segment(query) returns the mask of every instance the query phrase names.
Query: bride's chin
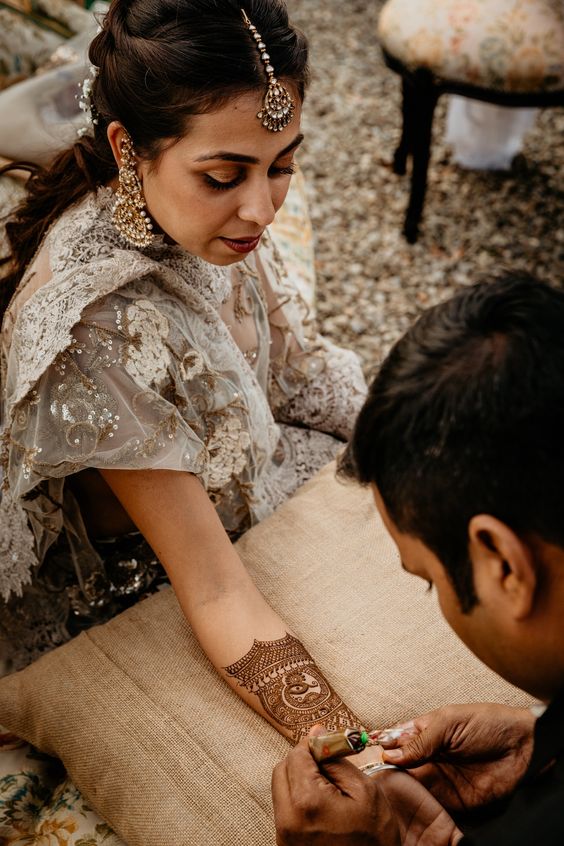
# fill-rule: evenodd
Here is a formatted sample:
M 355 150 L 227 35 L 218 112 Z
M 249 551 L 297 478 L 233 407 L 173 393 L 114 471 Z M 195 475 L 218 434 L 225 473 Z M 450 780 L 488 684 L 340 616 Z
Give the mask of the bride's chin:
M 244 255 L 239 255 L 235 254 L 232 256 L 220 256 L 211 253 L 208 255 L 199 256 L 209 263 L 218 266 L 229 266 L 233 264 L 242 262 L 247 257 Z

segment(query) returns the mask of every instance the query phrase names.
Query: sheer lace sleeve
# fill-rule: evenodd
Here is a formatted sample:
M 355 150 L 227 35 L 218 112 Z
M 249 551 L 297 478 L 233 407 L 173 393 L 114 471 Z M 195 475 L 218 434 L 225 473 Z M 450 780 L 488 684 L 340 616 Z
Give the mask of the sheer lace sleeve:
M 85 311 L 81 320 L 74 328 L 72 344 L 57 357 L 16 410 L 10 434 L 9 484 L 15 496 L 20 496 L 33 488 L 41 478 L 62 477 L 85 468 L 147 468 L 185 470 L 200 476 L 206 487 L 212 490 L 223 485 L 233 468 L 218 458 L 223 444 L 214 446 L 213 438 L 221 439 L 221 423 L 227 421 L 232 429 L 233 448 L 231 464 L 242 456 L 246 443 L 239 443 L 244 429 L 237 418 L 237 403 L 230 384 L 208 369 L 203 352 L 189 346 L 185 336 L 175 336 L 173 320 L 147 298 L 128 299 L 115 294 Z
M 301 423 L 313 429 L 334 435 L 344 440 L 349 440 L 357 416 L 364 401 L 366 393 L 366 385 L 358 358 L 353 351 L 341 348 L 318 336 L 316 340 L 314 366 L 310 374 L 306 373 L 305 378 L 301 379 L 298 387 L 277 410 L 276 415 L 277 422 L 290 423 Z M 286 367 L 293 368 L 291 361 L 286 363 Z
M 258 263 L 258 270 L 265 293 L 272 341 L 269 386 L 270 404 L 277 422 L 300 424 L 338 437 L 345 440 L 349 438 L 356 418 L 366 396 L 366 385 L 358 357 L 353 351 L 341 348 L 320 336 L 306 304 L 287 276 L 281 259 L 273 243 L 269 242 Z

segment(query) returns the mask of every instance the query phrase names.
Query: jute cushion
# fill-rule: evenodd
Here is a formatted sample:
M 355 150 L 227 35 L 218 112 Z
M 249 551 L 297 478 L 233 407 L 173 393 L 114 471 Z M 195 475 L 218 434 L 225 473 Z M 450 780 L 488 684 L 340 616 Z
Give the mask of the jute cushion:
M 444 79 L 486 88 L 514 92 L 537 92 L 564 89 L 564 4 L 559 0 L 417 0 L 388 0 L 381 13 L 378 32 L 382 44 L 389 53 L 410 68 L 425 67 Z
M 181 613 L 171 590 L 165 590 L 40 659 L 28 669 L 0 680 L 0 724 L 63 761 L 72 779 L 89 802 L 130 846 L 230 846 L 234 843 L 272 846 L 274 840 L 270 794 L 271 768 L 288 751 L 288 744 L 221 681 L 201 651 Z M 382 726 L 447 702 L 490 700 L 518 704 L 529 700 L 482 666 L 448 629 L 424 583 L 402 571 L 394 548 L 378 518 L 369 491 L 337 483 L 330 465 L 270 518 L 245 535 L 237 547 L 258 585 L 318 660 L 330 680 L 369 726 Z

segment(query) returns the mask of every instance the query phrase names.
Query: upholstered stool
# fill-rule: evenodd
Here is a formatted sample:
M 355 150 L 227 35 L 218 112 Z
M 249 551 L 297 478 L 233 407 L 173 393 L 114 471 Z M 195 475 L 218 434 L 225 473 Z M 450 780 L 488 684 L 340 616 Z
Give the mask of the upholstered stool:
M 523 107 L 542 107 L 564 105 L 564 3 L 560 0 L 417 0 L 388 0 L 380 15 L 378 32 L 387 65 L 403 77 L 403 126 L 401 140 L 394 157 L 394 172 L 404 175 L 408 156 L 412 157 L 411 193 L 403 232 L 410 243 L 416 242 L 425 197 L 434 110 L 441 93 L 452 93 L 504 106 Z

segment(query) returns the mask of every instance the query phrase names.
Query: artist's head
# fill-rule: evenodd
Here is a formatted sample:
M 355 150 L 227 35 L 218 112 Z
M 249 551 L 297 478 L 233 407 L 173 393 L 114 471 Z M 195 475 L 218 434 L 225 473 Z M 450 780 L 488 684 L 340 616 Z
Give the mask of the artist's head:
M 88 53 L 97 71 L 90 98 L 97 120 L 93 137 L 86 135 L 54 160 L 50 168 L 31 176 L 27 203 L 7 229 L 12 249 L 13 273 L 7 284 L 12 285 L 18 279 L 50 224 L 71 204 L 99 185 L 114 184 L 121 160 L 124 130 L 132 140 L 148 212 L 158 228 L 190 252 L 218 264 L 227 264 L 245 257 L 218 239 L 252 239 L 264 230 L 285 198 L 291 176 L 293 154 L 300 141 L 300 111 L 308 79 L 307 41 L 289 22 L 284 0 L 114 0 Z M 262 108 L 270 77 L 275 76 L 293 100 L 292 120 L 279 131 L 270 131 L 256 115 Z M 250 29 L 244 14 L 257 32 Z
M 470 288 L 424 314 L 393 348 L 373 381 L 341 470 L 374 488 L 377 505 L 399 549 L 404 569 L 434 583 L 444 615 L 461 637 L 489 666 L 516 684 L 546 699 L 564 682 L 564 657 L 561 653 L 564 588 L 564 293 L 519 274 Z

